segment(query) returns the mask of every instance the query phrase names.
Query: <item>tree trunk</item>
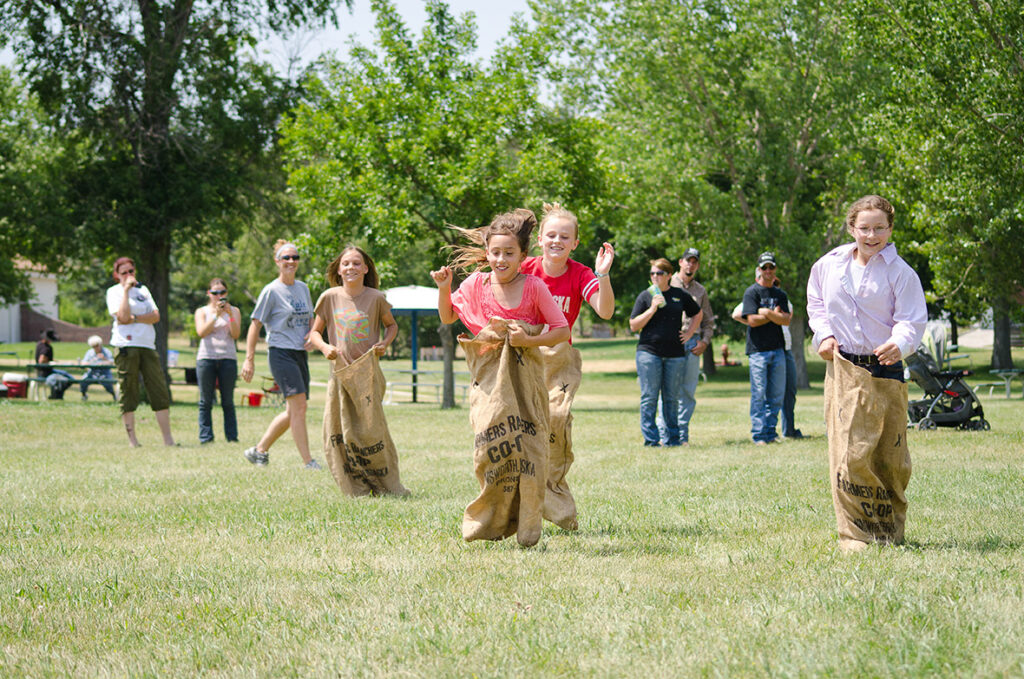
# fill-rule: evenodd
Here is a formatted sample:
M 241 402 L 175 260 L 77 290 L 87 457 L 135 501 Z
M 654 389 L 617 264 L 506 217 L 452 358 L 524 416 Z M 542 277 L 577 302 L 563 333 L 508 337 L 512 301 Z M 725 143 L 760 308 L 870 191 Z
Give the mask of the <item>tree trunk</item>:
M 1005 302 L 1000 302 L 997 306 L 993 306 L 993 312 L 994 330 L 992 356 L 991 354 L 992 369 L 1010 369 L 1014 367 L 1011 354 L 1010 331 L 1010 318 Z
M 717 368 L 715 364 L 713 338 L 702 355 L 702 369 L 706 376 L 710 378 L 711 376 L 715 375 Z
M 454 324 L 440 323 L 439 332 L 443 350 L 443 386 L 442 409 L 455 409 L 454 374 L 455 346 Z
M 155 348 L 164 371 L 168 386 L 171 384 L 167 368 L 167 357 L 170 315 L 175 311 L 169 308 L 170 272 L 170 242 L 168 238 L 159 239 L 153 238 L 146 243 L 147 247 L 139 253 L 137 260 L 139 281 L 149 288 L 160 314 L 160 321 L 154 326 L 155 334 Z
M 959 343 L 958 340 L 958 325 L 954 317 L 950 316 L 951 335 L 950 340 L 950 344 L 953 349 L 957 348 Z
M 792 341 L 792 351 L 796 366 L 797 372 L 797 389 L 806 389 L 810 387 L 805 352 L 805 339 L 806 335 L 805 330 L 806 326 L 803 312 L 801 308 L 800 310 L 794 310 L 790 326 L 790 330 Z

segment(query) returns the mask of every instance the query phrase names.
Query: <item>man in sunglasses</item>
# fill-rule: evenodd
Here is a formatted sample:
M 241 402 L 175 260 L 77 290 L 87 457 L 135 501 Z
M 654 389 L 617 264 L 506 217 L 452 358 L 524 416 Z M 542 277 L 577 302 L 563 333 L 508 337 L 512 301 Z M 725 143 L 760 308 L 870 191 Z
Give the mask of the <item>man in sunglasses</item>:
M 750 413 L 753 439 L 758 446 L 779 442 L 776 427 L 785 392 L 786 371 L 785 344 L 782 326 L 788 326 L 792 317 L 787 294 L 775 286 L 776 262 L 773 252 L 763 252 L 757 260 L 756 281 L 744 293 L 741 315 L 747 326 L 746 352 L 748 356 L 751 387 Z

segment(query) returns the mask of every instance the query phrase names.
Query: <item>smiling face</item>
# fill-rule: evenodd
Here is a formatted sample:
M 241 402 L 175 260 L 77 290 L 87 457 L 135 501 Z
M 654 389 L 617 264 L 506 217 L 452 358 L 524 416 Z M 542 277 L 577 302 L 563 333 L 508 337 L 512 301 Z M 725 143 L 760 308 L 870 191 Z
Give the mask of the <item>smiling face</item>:
M 888 215 L 882 209 L 869 209 L 858 212 L 853 225 L 847 230 L 855 239 L 857 246 L 855 257 L 859 263 L 866 265 L 870 258 L 882 250 L 888 242 L 891 232 Z
M 293 246 L 283 247 L 275 256 L 275 261 L 282 278 L 290 279 L 294 279 L 300 260 L 297 249 Z
M 495 234 L 490 236 L 487 245 L 487 260 L 493 273 L 494 280 L 499 283 L 508 283 L 518 275 L 520 265 L 525 258 L 525 254 L 519 245 L 517 238 L 511 235 Z
M 560 263 L 567 261 L 572 251 L 577 247 L 579 243 L 576 232 L 576 227 L 571 220 L 561 217 L 553 217 L 544 221 L 541 227 L 538 239 L 545 260 Z
M 349 249 L 342 253 L 338 266 L 338 275 L 343 285 L 357 287 L 363 285 L 365 277 L 369 269 L 361 254 L 356 249 Z
M 762 286 L 770 288 L 774 286 L 776 278 L 776 266 L 770 263 L 766 263 L 758 268 L 758 281 Z

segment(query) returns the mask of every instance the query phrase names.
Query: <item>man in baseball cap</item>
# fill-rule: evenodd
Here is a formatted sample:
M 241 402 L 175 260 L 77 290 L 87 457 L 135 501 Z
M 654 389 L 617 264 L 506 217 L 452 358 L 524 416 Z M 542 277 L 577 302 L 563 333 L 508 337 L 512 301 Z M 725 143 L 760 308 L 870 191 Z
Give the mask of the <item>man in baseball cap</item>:
M 784 336 L 781 327 L 790 323 L 791 313 L 787 294 L 775 285 L 776 258 L 772 252 L 764 252 L 757 258 L 756 282 L 745 290 L 741 315 L 747 325 L 746 351 L 750 368 L 751 396 L 750 413 L 753 439 L 756 444 L 762 445 L 779 441 L 776 427 L 785 392 L 786 368 Z
M 709 345 L 712 337 L 715 324 L 713 314 L 705 287 L 694 279 L 700 267 L 701 254 L 698 249 L 690 247 L 684 252 L 678 261 L 679 271 L 670 278 L 670 285 L 686 291 L 700 305 L 703 312 L 698 331 L 693 334 L 685 345 L 687 361 L 683 374 L 683 379 L 678 412 L 678 424 L 680 432 L 680 442 L 684 445 L 688 443 L 688 427 L 696 406 L 695 396 L 700 374 L 700 357 Z M 684 316 L 681 334 L 688 330 L 691 320 Z

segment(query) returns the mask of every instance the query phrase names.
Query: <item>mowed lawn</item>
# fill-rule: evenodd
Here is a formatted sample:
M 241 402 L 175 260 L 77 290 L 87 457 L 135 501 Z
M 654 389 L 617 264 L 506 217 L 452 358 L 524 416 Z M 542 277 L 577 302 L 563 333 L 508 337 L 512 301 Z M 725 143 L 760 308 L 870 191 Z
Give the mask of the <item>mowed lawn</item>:
M 578 676 L 789 677 L 1024 676 L 1024 399 L 982 394 L 991 432 L 910 432 L 913 465 L 906 546 L 841 556 L 836 546 L 822 417 L 821 363 L 812 363 L 812 389 L 799 393 L 797 423 L 809 438 L 756 449 L 749 440 L 747 368 L 727 368 L 700 387 L 689 448 L 643 449 L 640 439 L 631 341 L 580 343 L 586 372 L 575 410 L 576 463 L 569 477 L 580 509 L 580 531 L 570 534 L 548 524 L 537 547 L 523 550 L 514 541 L 464 543 L 459 534 L 463 508 L 476 494 L 467 408 L 443 412 L 434 404 L 398 404 L 385 407 L 411 498 L 346 498 L 327 472 L 304 472 L 288 434 L 272 450 L 268 468 L 253 468 L 242 457 L 276 411 L 269 408 L 239 408 L 242 445 L 222 442 L 220 411 L 213 414 L 219 442 L 197 445 L 195 390 L 178 390 L 171 423 L 182 447 L 163 448 L 152 413 L 139 410 L 140 450 L 128 449 L 116 408 L 96 386 L 86 404 L 71 390 L 67 402 L 0 402 L 0 676 L 279 676 L 442 677 Z M 315 386 L 309 417 L 312 438 L 318 445 L 324 388 Z

